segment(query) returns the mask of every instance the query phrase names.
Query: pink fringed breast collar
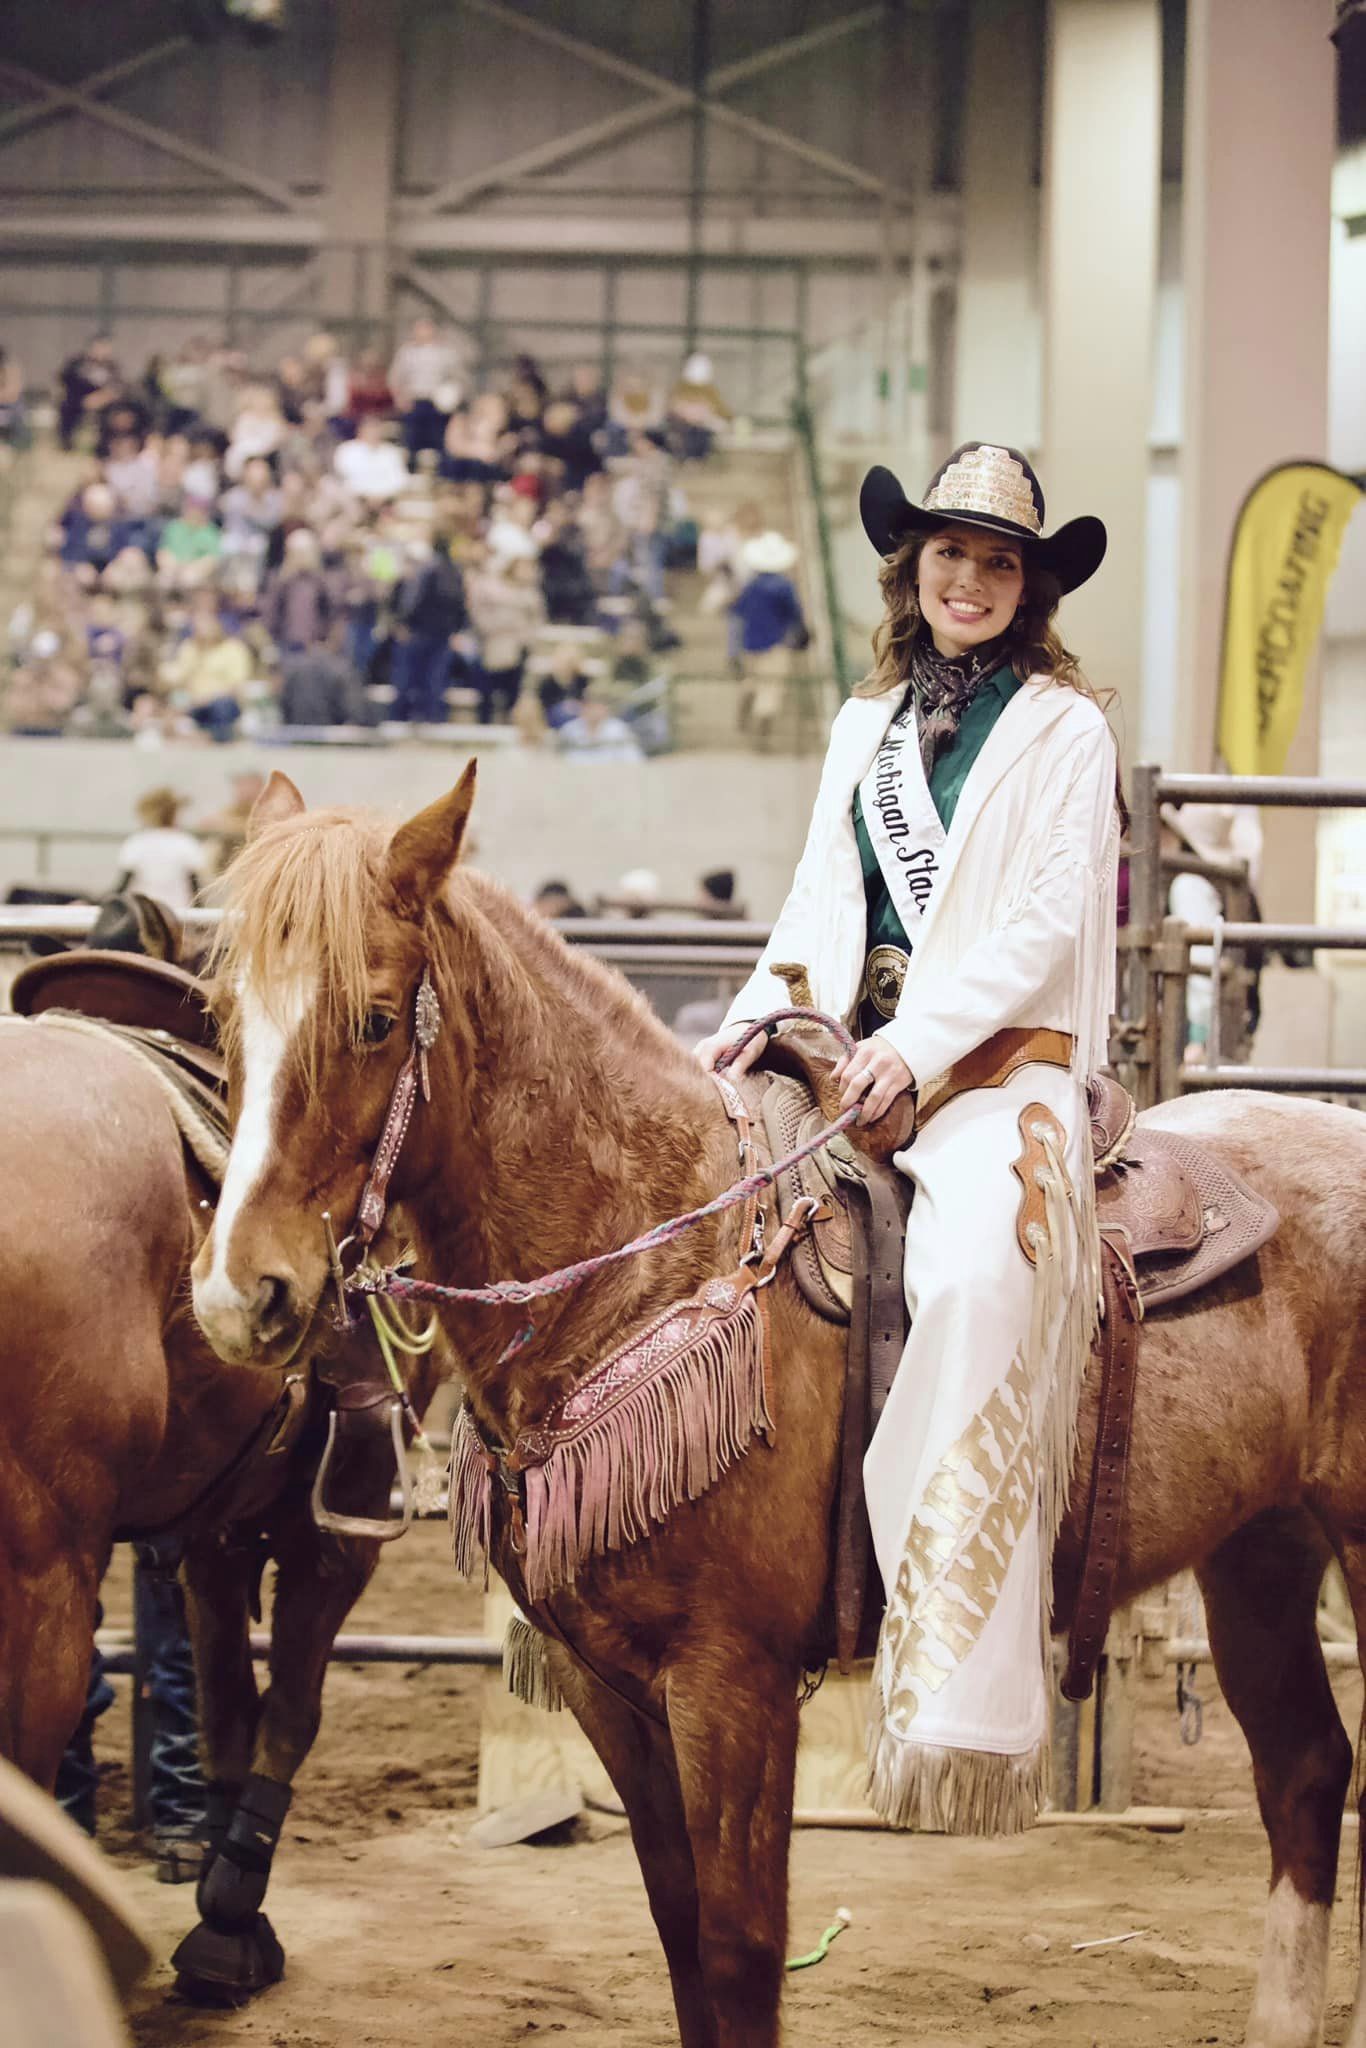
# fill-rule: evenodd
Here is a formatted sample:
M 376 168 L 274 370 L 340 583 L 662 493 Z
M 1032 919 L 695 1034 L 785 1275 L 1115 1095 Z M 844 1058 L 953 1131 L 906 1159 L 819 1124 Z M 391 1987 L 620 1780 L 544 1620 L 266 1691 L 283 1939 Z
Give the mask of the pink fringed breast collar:
M 528 1599 L 535 1603 L 574 1581 L 586 1560 L 642 1538 L 683 1501 L 698 1498 L 746 1450 L 755 1435 L 771 1438 L 767 1320 L 762 1288 L 773 1267 L 768 1263 L 708 1281 L 696 1295 L 663 1311 L 573 1387 L 538 1425 L 522 1432 L 509 1449 L 487 1438 L 467 1403 L 459 1413 L 452 1448 L 450 1515 L 457 1568 L 469 1575 L 489 1556 L 495 1478 L 510 1500 L 513 1546 L 520 1552 Z

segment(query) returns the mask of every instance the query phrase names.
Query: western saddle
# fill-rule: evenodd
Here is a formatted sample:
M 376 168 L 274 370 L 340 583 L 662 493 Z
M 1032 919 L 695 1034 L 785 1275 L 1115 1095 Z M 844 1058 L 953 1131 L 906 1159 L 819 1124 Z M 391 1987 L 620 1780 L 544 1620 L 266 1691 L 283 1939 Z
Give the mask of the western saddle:
M 149 927 L 150 899 L 113 897 L 103 905 L 89 945 L 49 952 L 25 965 L 11 985 L 11 1009 L 19 1016 L 92 1021 L 158 1075 L 167 1093 L 206 1210 L 216 1203 L 228 1142 L 226 1075 L 204 981 L 165 953 L 133 950 L 157 939 Z M 313 1357 L 310 1370 L 288 1373 L 278 1401 L 249 1438 L 170 1531 L 121 1530 L 119 1537 L 175 1534 L 183 1539 L 232 1522 L 260 1492 L 263 1471 L 280 1468 L 296 1450 L 317 1465 L 313 1503 L 320 1528 L 386 1541 L 404 1532 L 412 1515 L 411 1492 L 401 1451 L 403 1425 L 389 1381 L 358 1358 L 358 1347 L 345 1346 L 334 1357 Z M 346 1448 L 376 1437 L 392 1444 L 404 1496 L 404 1514 L 383 1523 L 347 1511 Z M 178 950 L 179 926 L 163 912 L 169 950 Z M 324 1502 L 323 1493 L 335 1464 L 341 1468 Z M 218 1139 L 216 1146 L 199 1141 L 206 1132 Z
M 1082 1527 L 1084 1549 L 1062 1691 L 1074 1701 L 1089 1695 L 1108 1628 L 1119 1549 L 1140 1326 L 1146 1312 L 1182 1301 L 1256 1253 L 1280 1221 L 1274 1207 L 1192 1139 L 1139 1123 L 1133 1100 L 1117 1081 L 1102 1076 L 1090 1083 L 1089 1108 L 1103 1264 L 1103 1307 L 1095 1344 L 1099 1371 L 1099 1426 Z M 832 1648 L 842 1671 L 874 1648 L 883 1603 L 862 1485 L 863 1458 L 892 1386 L 907 1333 L 902 1261 L 912 1187 L 891 1159 L 941 1107 L 968 1089 L 998 1086 L 1029 1063 L 1069 1064 L 1072 1041 L 1057 1031 L 999 1031 L 917 1101 L 905 1097 L 872 1127 L 854 1127 L 777 1179 L 779 1220 L 814 1210 L 814 1219 L 791 1246 L 792 1273 L 806 1301 L 820 1315 L 848 1329 L 832 1594 Z M 772 1040 L 762 1062 L 739 1085 L 765 1163 L 794 1151 L 840 1113 L 829 1053 L 804 1027 L 788 1028 Z M 1031 1168 L 1042 1155 L 1031 1129 L 1051 1114 L 1039 1103 L 1021 1112 L 1020 1244 L 1031 1263 L 1038 1255 L 1031 1232 L 1038 1195 Z

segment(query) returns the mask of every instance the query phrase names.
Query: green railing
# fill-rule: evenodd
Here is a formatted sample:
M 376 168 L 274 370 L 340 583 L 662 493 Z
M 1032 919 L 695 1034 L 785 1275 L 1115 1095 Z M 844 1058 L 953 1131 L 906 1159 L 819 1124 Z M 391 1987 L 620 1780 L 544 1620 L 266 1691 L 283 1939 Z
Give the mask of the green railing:
M 854 680 L 848 661 L 831 532 L 823 486 L 813 416 L 808 402 L 805 369 L 805 350 L 798 349 L 798 395 L 791 409 L 791 420 L 801 454 L 817 528 L 821 581 L 829 627 L 831 663 L 841 699 L 848 696 Z

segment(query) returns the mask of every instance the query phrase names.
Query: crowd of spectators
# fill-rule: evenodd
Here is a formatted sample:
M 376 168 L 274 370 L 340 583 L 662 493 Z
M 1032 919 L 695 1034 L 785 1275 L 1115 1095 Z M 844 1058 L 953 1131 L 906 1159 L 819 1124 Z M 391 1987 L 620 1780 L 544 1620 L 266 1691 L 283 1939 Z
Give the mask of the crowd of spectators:
M 453 715 L 516 724 L 521 737 L 584 755 L 635 758 L 668 745 L 666 655 L 677 642 L 669 624 L 668 571 L 695 565 L 697 528 L 687 515 L 683 466 L 705 459 L 728 414 L 705 356 L 692 356 L 667 397 L 633 374 L 608 394 L 589 365 L 555 385 L 527 355 L 480 389 L 467 343 L 419 318 L 391 357 L 367 348 L 347 362 L 334 336 L 322 331 L 266 372 L 235 349 L 198 339 L 128 375 L 108 336 L 95 336 L 60 372 L 56 421 L 62 447 L 89 453 L 89 469 L 63 510 L 33 588 L 11 619 L 3 723 L 13 732 L 164 741 L 266 735 L 273 729 L 439 725 Z

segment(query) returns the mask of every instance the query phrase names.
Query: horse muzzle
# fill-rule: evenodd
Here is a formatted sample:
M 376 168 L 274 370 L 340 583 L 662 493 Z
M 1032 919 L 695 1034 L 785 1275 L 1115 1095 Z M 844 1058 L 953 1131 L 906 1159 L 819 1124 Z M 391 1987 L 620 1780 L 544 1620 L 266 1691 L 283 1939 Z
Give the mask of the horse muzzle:
M 232 1364 L 283 1365 L 297 1350 L 312 1320 L 312 1303 L 293 1274 L 283 1271 L 261 1273 L 241 1286 L 225 1273 L 211 1271 L 193 1276 L 192 1296 L 195 1315 L 210 1345 L 224 1361 Z

